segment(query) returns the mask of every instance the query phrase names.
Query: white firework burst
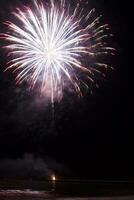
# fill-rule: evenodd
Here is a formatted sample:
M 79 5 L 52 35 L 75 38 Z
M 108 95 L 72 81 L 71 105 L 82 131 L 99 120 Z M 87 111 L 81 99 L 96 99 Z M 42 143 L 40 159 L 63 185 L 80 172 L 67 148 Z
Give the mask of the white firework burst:
M 114 49 L 106 45 L 105 40 L 109 35 L 107 35 L 105 30 L 108 29 L 108 24 L 102 25 L 99 22 L 101 16 L 92 18 L 95 8 L 86 14 L 85 10 L 81 7 L 81 3 L 77 2 L 76 7 L 73 9 L 71 5 L 64 0 L 60 0 L 58 3 L 53 0 L 46 3 L 44 2 L 40 3 L 36 0 L 34 2 L 34 8 L 26 7 L 22 10 L 18 9 L 13 13 L 19 22 L 15 23 L 8 21 L 5 23 L 8 27 L 8 33 L 2 35 L 9 43 L 6 47 L 13 56 L 10 60 L 6 69 L 13 69 L 13 72 L 17 72 L 16 79 L 16 83 L 21 83 L 24 81 L 30 82 L 30 88 L 35 88 L 36 85 L 40 88 L 41 94 L 46 95 L 46 97 L 50 97 L 51 101 L 60 100 L 64 93 L 64 88 L 70 89 L 71 87 L 80 97 L 82 94 L 82 85 L 87 88 L 90 82 L 94 82 L 94 72 L 101 73 L 95 66 L 108 68 L 108 65 L 103 63 L 95 62 L 95 57 L 105 54 L 113 54 Z

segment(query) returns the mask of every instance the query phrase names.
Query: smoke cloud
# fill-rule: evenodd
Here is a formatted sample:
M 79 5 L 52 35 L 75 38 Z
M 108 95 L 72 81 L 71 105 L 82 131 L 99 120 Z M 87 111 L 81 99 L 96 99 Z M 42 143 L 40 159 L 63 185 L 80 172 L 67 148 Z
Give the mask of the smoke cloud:
M 60 172 L 60 170 L 64 171 L 66 170 L 63 166 L 59 164 L 55 161 L 50 160 L 45 161 L 45 160 L 41 158 L 37 158 L 32 154 L 26 154 L 22 157 L 24 158 L 14 159 L 4 159 L 0 160 L 0 177 L 3 178 L 25 178 L 44 179 L 50 179 L 50 178 L 54 172 Z

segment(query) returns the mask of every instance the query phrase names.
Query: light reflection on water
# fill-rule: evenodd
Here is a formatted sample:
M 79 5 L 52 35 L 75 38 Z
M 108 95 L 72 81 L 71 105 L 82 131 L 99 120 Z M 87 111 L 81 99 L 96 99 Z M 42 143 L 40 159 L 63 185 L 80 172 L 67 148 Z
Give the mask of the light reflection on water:
M 132 196 L 126 197 L 128 196 L 122 197 L 95 197 L 75 198 L 73 197 L 67 198 L 55 196 L 54 193 L 50 192 L 40 191 L 24 190 L 0 190 L 0 200 L 47 200 L 45 199 L 52 200 L 134 200 L 134 196 Z
M 27 197 L 1 197 L 3 198 L 0 197 L 1 200 L 45 200 L 45 198 L 41 198 Z M 54 198 L 50 199 L 51 200 Z
M 28 189 L 24 190 L 0 190 L 0 200 L 24 200 L 22 199 L 27 200 L 40 200 L 49 199 L 47 198 L 51 199 L 55 196 L 54 195 L 52 192 L 44 191 L 35 191 Z
M 53 197 L 48 199 L 46 198 L 36 198 L 32 197 L 34 198 L 29 197 L 31 198 L 27 197 L 11 197 L 1 198 L 0 196 L 0 200 L 134 200 L 134 196 L 132 197 L 110 197 L 112 198 L 108 197 L 101 198 L 97 197 L 99 198 L 92 197 L 94 198 L 90 197 L 92 198 L 55 198 Z
M 128 198 L 128 194 L 131 195 L 134 193 L 134 187 L 129 187 L 132 186 L 127 184 L 123 184 L 123 186 L 119 184 L 99 184 L 95 183 L 95 184 L 91 183 L 73 182 L 57 182 L 55 186 L 55 183 L 54 186 L 51 184 L 47 182 L 29 182 L 25 183 L 21 182 L 17 185 L 18 182 L 11 182 L 13 183 L 7 185 L 6 181 L 5 184 L 0 183 L 0 200 L 48 200 L 46 199 L 55 200 L 134 200 L 134 196 L 129 196 Z M 119 194 L 123 197 L 107 197 L 112 194 L 118 196 Z M 97 193 L 97 196 L 106 196 L 104 197 L 92 197 L 96 195 Z M 74 196 L 81 197 L 83 198 L 74 198 Z M 65 196 L 69 197 L 70 196 L 73 198 L 65 198 Z M 14 183 L 15 187 L 12 187 Z M 27 188 L 32 188 L 30 189 L 25 189 Z M 99 193 L 96 192 L 99 190 Z M 117 187 L 118 189 L 115 188 Z

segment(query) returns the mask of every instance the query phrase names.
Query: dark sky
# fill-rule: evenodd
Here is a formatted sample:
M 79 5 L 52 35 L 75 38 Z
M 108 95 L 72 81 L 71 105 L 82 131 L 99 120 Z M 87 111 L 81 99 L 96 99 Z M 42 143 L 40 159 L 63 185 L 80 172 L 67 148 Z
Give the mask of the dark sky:
M 133 151 L 133 140 L 129 137 L 132 130 L 132 118 L 131 114 L 132 108 L 132 91 L 130 81 L 133 67 L 131 53 L 133 39 L 133 35 L 131 29 L 131 9 L 130 1 L 112 0 L 91 0 L 91 7 L 95 6 L 99 12 L 104 14 L 104 20 L 109 23 L 114 34 L 113 41 L 113 45 L 118 49 L 117 56 L 111 61 L 115 67 L 115 71 L 109 71 L 105 80 L 100 83 L 100 88 L 94 90 L 92 95 L 88 94 L 81 100 L 75 99 L 67 94 L 64 99 L 60 104 L 55 104 L 55 120 L 52 119 L 52 114 L 51 105 L 46 106 L 39 98 L 36 94 L 29 93 L 25 85 L 16 86 L 13 79 L 13 75 L 9 72 L 2 73 L 6 62 L 6 53 L 1 49 L 0 63 L 1 67 L 0 72 L 0 176 L 3 172 L 4 167 L 8 175 L 9 162 L 17 171 L 28 166 L 28 158 L 32 160 L 31 163 L 41 163 L 36 159 L 40 158 L 42 162 L 46 164 L 50 169 L 55 170 L 59 169 L 59 174 L 63 176 L 72 177 L 84 177 L 94 179 L 104 178 L 111 179 L 134 179 Z M 1 0 L 0 5 L 0 30 L 3 31 L 3 27 L 2 22 L 16 6 L 29 1 L 9 0 Z M 18 168 L 17 162 L 22 163 L 27 163 Z M 18 174 L 14 171 L 16 176 Z

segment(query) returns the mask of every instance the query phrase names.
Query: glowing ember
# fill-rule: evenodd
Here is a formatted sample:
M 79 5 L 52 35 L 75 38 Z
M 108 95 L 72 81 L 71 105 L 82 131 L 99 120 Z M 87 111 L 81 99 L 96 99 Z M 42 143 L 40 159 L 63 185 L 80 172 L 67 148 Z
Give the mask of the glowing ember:
M 54 174 L 52 177 L 52 181 L 56 181 L 56 178 Z

